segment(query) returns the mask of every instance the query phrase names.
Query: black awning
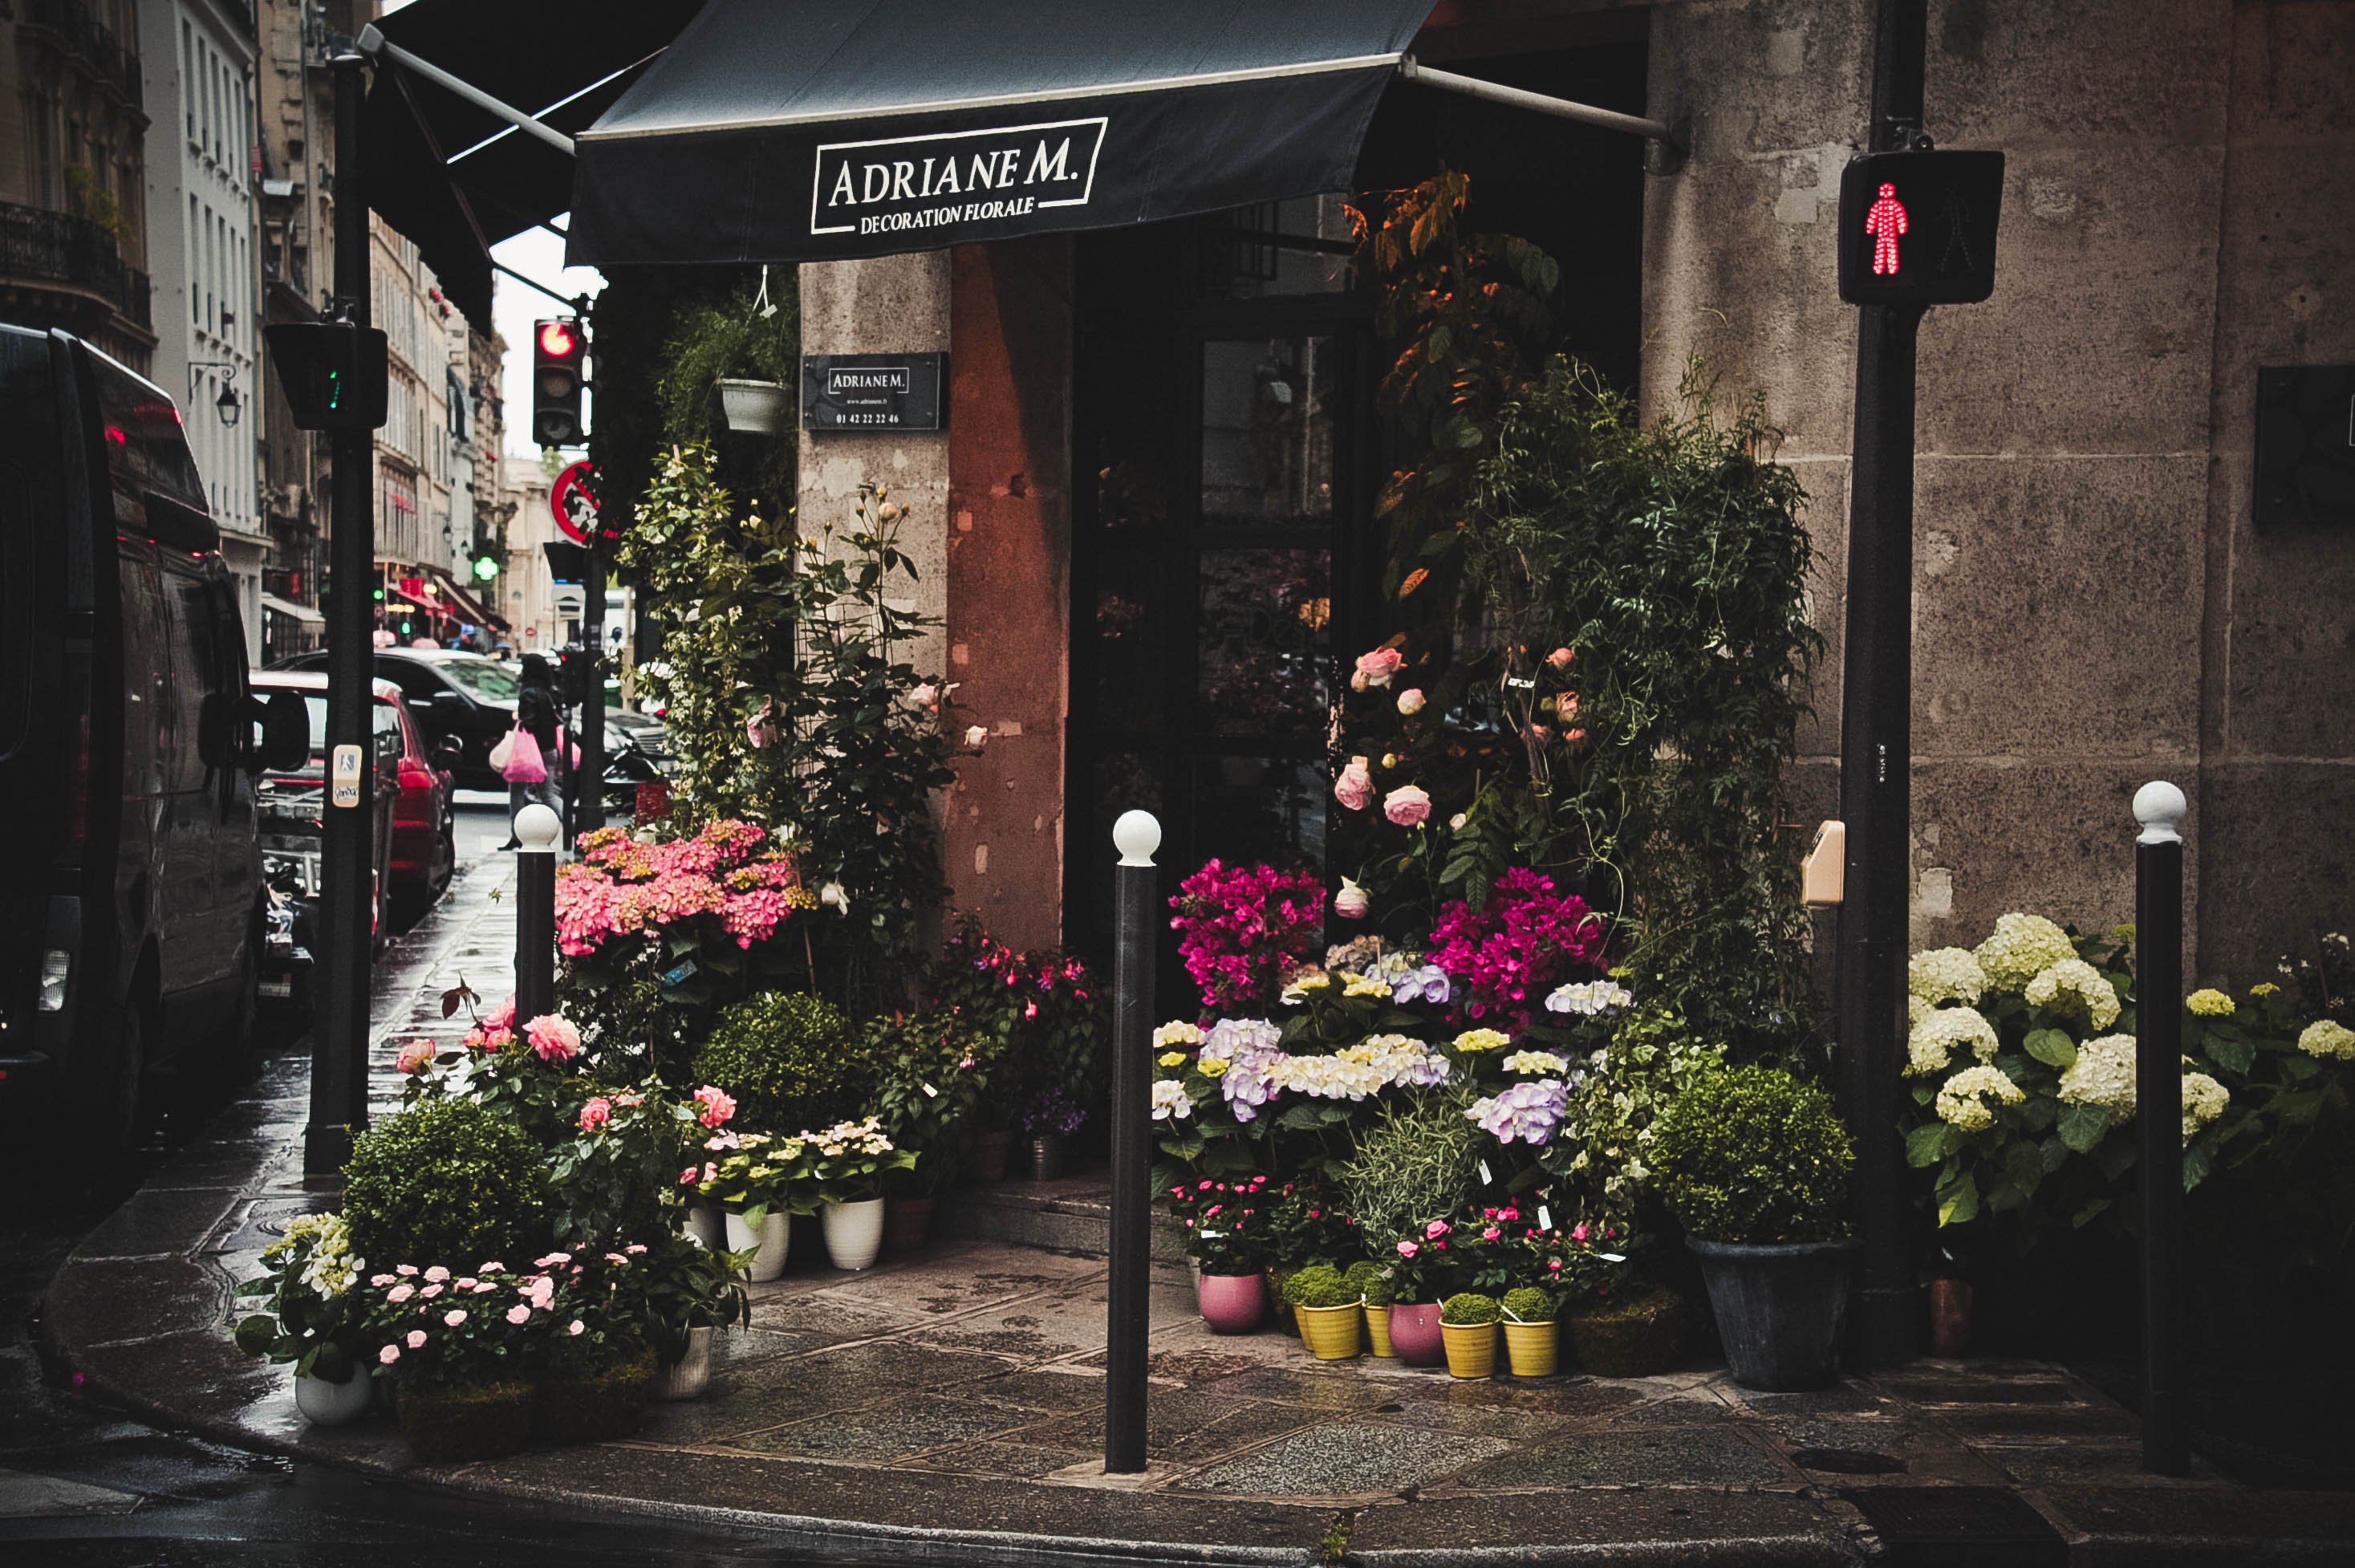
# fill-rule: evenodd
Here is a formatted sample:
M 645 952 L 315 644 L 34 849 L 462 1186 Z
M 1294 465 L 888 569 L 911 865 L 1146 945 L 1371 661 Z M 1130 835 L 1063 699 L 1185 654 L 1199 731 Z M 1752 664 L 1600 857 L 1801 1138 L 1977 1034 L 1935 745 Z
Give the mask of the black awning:
M 568 260 L 573 263 L 777 261 L 868 256 L 1048 232 L 1113 227 L 1348 187 L 1369 118 L 1434 0 L 714 0 L 580 138 Z
M 574 172 L 570 157 L 427 79 L 391 65 L 377 69 L 363 113 L 364 170 L 369 206 L 417 246 L 453 301 L 485 332 L 490 327 L 491 270 L 484 248 L 560 214 L 568 208 Z M 691 19 L 704 0 L 572 0 L 554 9 L 540 0 L 418 0 L 377 24 L 385 38 L 566 133 L 577 133 L 604 113 Z

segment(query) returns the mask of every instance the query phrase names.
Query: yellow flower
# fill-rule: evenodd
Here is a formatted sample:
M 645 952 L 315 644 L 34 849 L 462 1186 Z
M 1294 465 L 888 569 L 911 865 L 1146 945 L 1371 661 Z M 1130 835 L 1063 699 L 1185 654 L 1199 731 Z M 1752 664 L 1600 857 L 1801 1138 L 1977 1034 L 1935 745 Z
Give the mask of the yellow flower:
M 1229 1063 L 1227 1059 L 1212 1057 L 1203 1057 L 1197 1063 L 1199 1071 L 1206 1077 L 1216 1078 L 1220 1076 L 1227 1070 Z
M 1360 975 L 1344 973 L 1344 997 L 1374 996 L 1385 996 L 1390 994 L 1391 987 L 1379 981 Z
M 1623 980 L 1631 976 L 1633 973 L 1631 966 L 1622 965 L 1612 967 L 1607 971 L 1606 977 L 1614 979 Z
M 1454 1043 L 1459 1051 L 1471 1052 L 1499 1049 L 1509 1043 L 1508 1036 L 1491 1029 L 1480 1028 L 1460 1033 Z
M 1199 1045 L 1203 1040 L 1203 1033 L 1197 1025 L 1184 1021 L 1172 1021 L 1160 1026 L 1154 1031 L 1153 1042 L 1159 1046 Z
M 2251 987 L 2250 993 L 2253 997 L 2267 997 L 2279 994 L 2280 987 L 2271 982 L 2262 982 Z
M 1183 1066 L 1188 1060 L 1186 1053 L 1178 1051 L 1172 1051 L 1164 1053 L 1158 1059 L 1159 1065 L 1166 1068 L 1174 1068 Z
M 2201 988 L 2193 992 L 2187 1000 L 2187 1006 L 2193 1014 L 2205 1017 L 2231 1017 L 2236 1008 L 2228 995 L 2212 988 Z

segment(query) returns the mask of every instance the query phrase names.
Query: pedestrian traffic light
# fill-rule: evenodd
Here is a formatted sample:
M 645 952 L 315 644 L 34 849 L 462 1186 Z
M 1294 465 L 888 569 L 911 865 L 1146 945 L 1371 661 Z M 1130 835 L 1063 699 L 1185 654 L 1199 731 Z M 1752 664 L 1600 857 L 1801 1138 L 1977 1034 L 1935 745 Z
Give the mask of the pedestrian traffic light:
M 375 430 L 386 424 L 388 405 L 389 365 L 386 333 L 340 319 L 333 321 L 265 325 L 265 342 L 298 429 L 314 431 Z
M 543 447 L 559 447 L 581 444 L 587 438 L 582 402 L 586 338 L 579 317 L 538 320 L 534 334 L 533 429 L 535 441 Z
M 1917 151 L 1862 154 L 1850 159 L 1843 173 L 1839 195 L 1838 283 L 1841 298 L 1850 304 L 1921 305 L 1981 302 L 1992 293 L 2005 155 L 1998 152 Z

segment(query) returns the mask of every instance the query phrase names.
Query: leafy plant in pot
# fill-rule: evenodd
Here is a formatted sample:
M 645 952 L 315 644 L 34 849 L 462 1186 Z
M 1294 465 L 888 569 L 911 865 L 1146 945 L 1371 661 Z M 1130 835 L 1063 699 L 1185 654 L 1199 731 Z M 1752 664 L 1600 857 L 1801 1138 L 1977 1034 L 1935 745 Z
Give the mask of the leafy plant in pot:
M 1303 1341 L 1318 1360 L 1354 1359 L 1361 1349 L 1362 1292 L 1353 1287 L 1342 1271 L 1321 1263 L 1301 1269 L 1287 1279 L 1284 1295 L 1295 1315 Z
M 919 1151 L 898 1147 L 872 1115 L 857 1123 L 845 1121 L 822 1130 L 800 1134 L 805 1170 L 817 1194 L 829 1257 L 836 1268 L 853 1272 L 871 1266 L 880 1248 L 883 1215 L 882 1181 L 888 1173 L 915 1169 Z
M 556 1282 L 534 1413 L 534 1433 L 540 1440 L 562 1444 L 606 1441 L 625 1436 L 636 1428 L 652 1391 L 656 1360 L 646 1333 L 645 1244 L 634 1243 L 597 1256 L 550 1253 L 534 1262 Z
M 370 1276 L 365 1296 L 368 1328 L 378 1344 L 376 1375 L 397 1380 L 399 1416 L 404 1439 L 418 1460 L 432 1464 L 458 1464 L 518 1453 L 530 1437 L 537 1377 L 554 1318 L 556 1278 L 540 1264 L 531 1275 L 509 1269 L 503 1262 L 485 1261 L 461 1274 L 444 1264 L 404 1263 Z
M 935 1196 L 943 1186 L 970 1170 L 975 1124 L 989 1084 L 995 1041 L 951 1013 L 931 1012 L 875 1020 L 867 1027 L 864 1052 L 877 1071 L 878 1084 L 873 1104 L 877 1117 L 894 1145 L 923 1151 L 918 1166 L 890 1173 L 886 1179 L 886 1248 L 895 1252 L 922 1246 L 927 1235 Z
M 1442 1330 L 1450 1376 L 1460 1379 L 1478 1379 L 1494 1375 L 1498 1325 L 1501 1315 L 1499 1305 L 1494 1298 L 1478 1293 L 1460 1293 L 1447 1298 L 1442 1307 Z
M 1849 1136 L 1823 1090 L 1776 1070 L 1753 1065 L 1710 1076 L 1678 1096 L 1656 1128 L 1652 1162 L 1669 1209 L 1687 1231 L 1687 1246 L 1698 1255 L 1732 1376 L 1742 1385 L 1774 1392 L 1822 1387 L 1834 1378 L 1853 1256 L 1861 1243 L 1846 1235 L 1842 1214 L 1854 1156 Z
M 754 1284 L 778 1279 L 786 1265 L 792 1217 L 815 1212 L 817 1202 L 807 1178 L 803 1140 L 763 1134 L 715 1131 L 704 1142 L 705 1165 L 682 1174 L 698 1177 L 693 1189 L 702 1202 L 716 1209 L 724 1216 L 726 1250 L 750 1258 L 746 1276 Z
M 749 1320 L 749 1299 L 741 1276 L 749 1261 L 744 1254 L 707 1248 L 687 1237 L 672 1232 L 650 1241 L 639 1262 L 638 1287 L 643 1293 L 643 1324 L 657 1360 L 651 1397 L 665 1401 L 692 1400 L 704 1392 L 710 1377 L 710 1343 L 716 1329 Z
M 1265 1176 L 1256 1175 L 1227 1182 L 1205 1176 L 1167 1187 L 1166 1202 L 1187 1230 L 1187 1251 L 1199 1265 L 1198 1303 L 1207 1327 L 1215 1334 L 1241 1334 L 1257 1328 L 1267 1307 L 1269 1292 L 1265 1266 L 1271 1233 Z
M 334 1215 L 304 1215 L 289 1221 L 282 1238 L 261 1254 L 267 1274 L 239 1285 L 239 1297 L 262 1297 L 267 1310 L 246 1317 L 235 1327 L 234 1340 L 242 1351 L 293 1367 L 298 1408 L 308 1421 L 322 1425 L 344 1424 L 366 1413 L 373 1387 L 362 1363 L 369 1340 L 361 1295 L 355 1288 L 364 1261 L 353 1253 L 344 1221 Z

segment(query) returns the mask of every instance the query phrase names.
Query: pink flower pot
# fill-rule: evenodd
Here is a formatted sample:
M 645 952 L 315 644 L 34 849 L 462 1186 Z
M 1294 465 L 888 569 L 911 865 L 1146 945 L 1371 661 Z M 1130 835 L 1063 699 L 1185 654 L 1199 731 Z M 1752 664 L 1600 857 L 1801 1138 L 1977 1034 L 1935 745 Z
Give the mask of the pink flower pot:
M 1441 1330 L 1441 1306 L 1437 1303 L 1421 1304 L 1393 1304 L 1390 1308 L 1390 1333 L 1393 1349 L 1401 1362 L 1412 1366 L 1438 1366 L 1445 1361 L 1444 1339 Z
M 1198 1285 L 1198 1299 L 1204 1322 L 1214 1334 L 1231 1335 L 1250 1332 L 1260 1325 L 1266 1304 L 1266 1285 L 1263 1273 L 1243 1275 L 1202 1275 Z

